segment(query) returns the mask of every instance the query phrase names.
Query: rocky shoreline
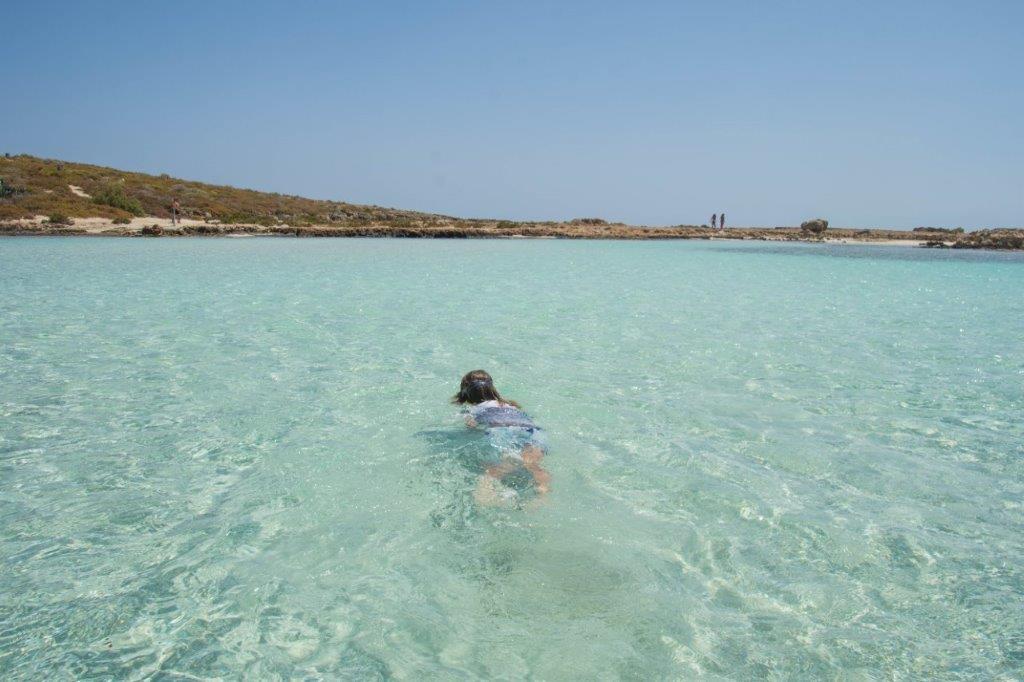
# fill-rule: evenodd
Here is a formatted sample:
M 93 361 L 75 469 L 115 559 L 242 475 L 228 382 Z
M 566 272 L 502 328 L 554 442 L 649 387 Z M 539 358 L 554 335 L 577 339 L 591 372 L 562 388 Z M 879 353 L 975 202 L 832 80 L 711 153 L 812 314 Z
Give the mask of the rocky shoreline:
M 969 249 L 1024 250 L 1024 229 L 997 229 L 993 230 L 981 230 L 963 234 L 949 248 Z
M 304 226 L 240 224 L 188 224 L 175 226 L 165 225 L 166 220 L 139 225 L 119 225 L 112 222 L 84 219 L 82 224 L 57 225 L 41 221 L 12 221 L 0 223 L 0 235 L 17 236 L 199 237 L 208 236 L 269 236 L 338 238 L 367 237 L 468 239 L 479 238 L 536 238 L 622 240 L 683 239 L 780 241 L 846 243 L 899 243 L 937 248 L 1024 250 L 1024 230 L 985 230 L 968 233 L 956 233 L 946 230 L 902 230 L 830 228 L 814 232 L 795 227 L 713 229 L 695 226 L 663 227 L 637 227 L 620 224 L 573 222 L 514 223 L 491 221 L 454 221 L 449 224 L 416 224 L 318 225 Z

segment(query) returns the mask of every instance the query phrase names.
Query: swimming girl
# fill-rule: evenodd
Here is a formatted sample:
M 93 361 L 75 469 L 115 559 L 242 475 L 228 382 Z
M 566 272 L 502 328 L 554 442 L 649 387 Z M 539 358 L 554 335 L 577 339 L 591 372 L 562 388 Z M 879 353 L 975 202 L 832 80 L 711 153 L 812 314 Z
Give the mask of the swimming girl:
M 497 451 L 498 461 L 490 465 L 480 477 L 474 495 L 478 504 L 494 506 L 516 495 L 511 490 L 502 490 L 501 481 L 512 474 L 524 470 L 530 474 L 538 498 L 549 493 L 551 475 L 540 466 L 547 448 L 543 432 L 521 408 L 517 402 L 503 398 L 494 386 L 491 376 L 484 370 L 473 370 L 462 378 L 459 392 L 452 398 L 452 402 L 466 407 L 462 412 L 468 427 L 484 429 L 490 443 Z

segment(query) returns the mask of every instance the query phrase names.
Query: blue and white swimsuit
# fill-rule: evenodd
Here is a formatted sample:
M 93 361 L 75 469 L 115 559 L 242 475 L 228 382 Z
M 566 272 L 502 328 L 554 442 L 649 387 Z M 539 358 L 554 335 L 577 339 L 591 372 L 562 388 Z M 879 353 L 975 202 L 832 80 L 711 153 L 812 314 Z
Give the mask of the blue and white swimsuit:
M 485 429 L 489 443 L 504 456 L 520 460 L 523 449 L 531 445 L 547 453 L 547 443 L 544 433 L 524 411 L 510 405 L 491 400 L 480 403 L 469 408 L 466 414 L 471 417 L 478 427 Z

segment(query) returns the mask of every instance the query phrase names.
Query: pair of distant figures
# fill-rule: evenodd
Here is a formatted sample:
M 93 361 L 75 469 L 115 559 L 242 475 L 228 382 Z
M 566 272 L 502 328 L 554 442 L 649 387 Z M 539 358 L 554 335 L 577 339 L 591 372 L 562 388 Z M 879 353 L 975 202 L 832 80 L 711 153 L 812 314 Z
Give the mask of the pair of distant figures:
M 711 228 L 720 228 L 724 229 L 726 224 L 726 216 L 723 212 L 720 217 L 718 214 L 713 214 L 711 218 Z

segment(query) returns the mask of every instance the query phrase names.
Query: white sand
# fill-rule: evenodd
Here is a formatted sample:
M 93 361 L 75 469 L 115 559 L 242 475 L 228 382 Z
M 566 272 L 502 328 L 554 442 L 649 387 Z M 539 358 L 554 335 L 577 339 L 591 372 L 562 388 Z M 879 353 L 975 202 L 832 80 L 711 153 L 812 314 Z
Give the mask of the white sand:
M 111 219 L 102 217 L 73 218 L 73 228 L 82 229 L 91 234 L 101 234 L 107 231 L 121 231 L 126 229 L 133 232 L 139 231 L 144 227 L 152 225 L 158 225 L 166 231 L 173 231 L 171 218 L 148 217 L 134 217 L 127 225 L 115 225 Z M 37 215 L 32 218 L 27 218 L 5 221 L 22 225 L 41 225 L 47 221 L 47 216 Z M 205 220 L 179 219 L 178 226 L 195 226 L 208 224 Z
M 852 238 L 827 238 L 822 241 L 827 243 L 842 244 L 871 245 L 902 246 L 921 246 L 925 242 L 920 240 L 902 240 L 898 239 L 878 240 L 860 240 Z

